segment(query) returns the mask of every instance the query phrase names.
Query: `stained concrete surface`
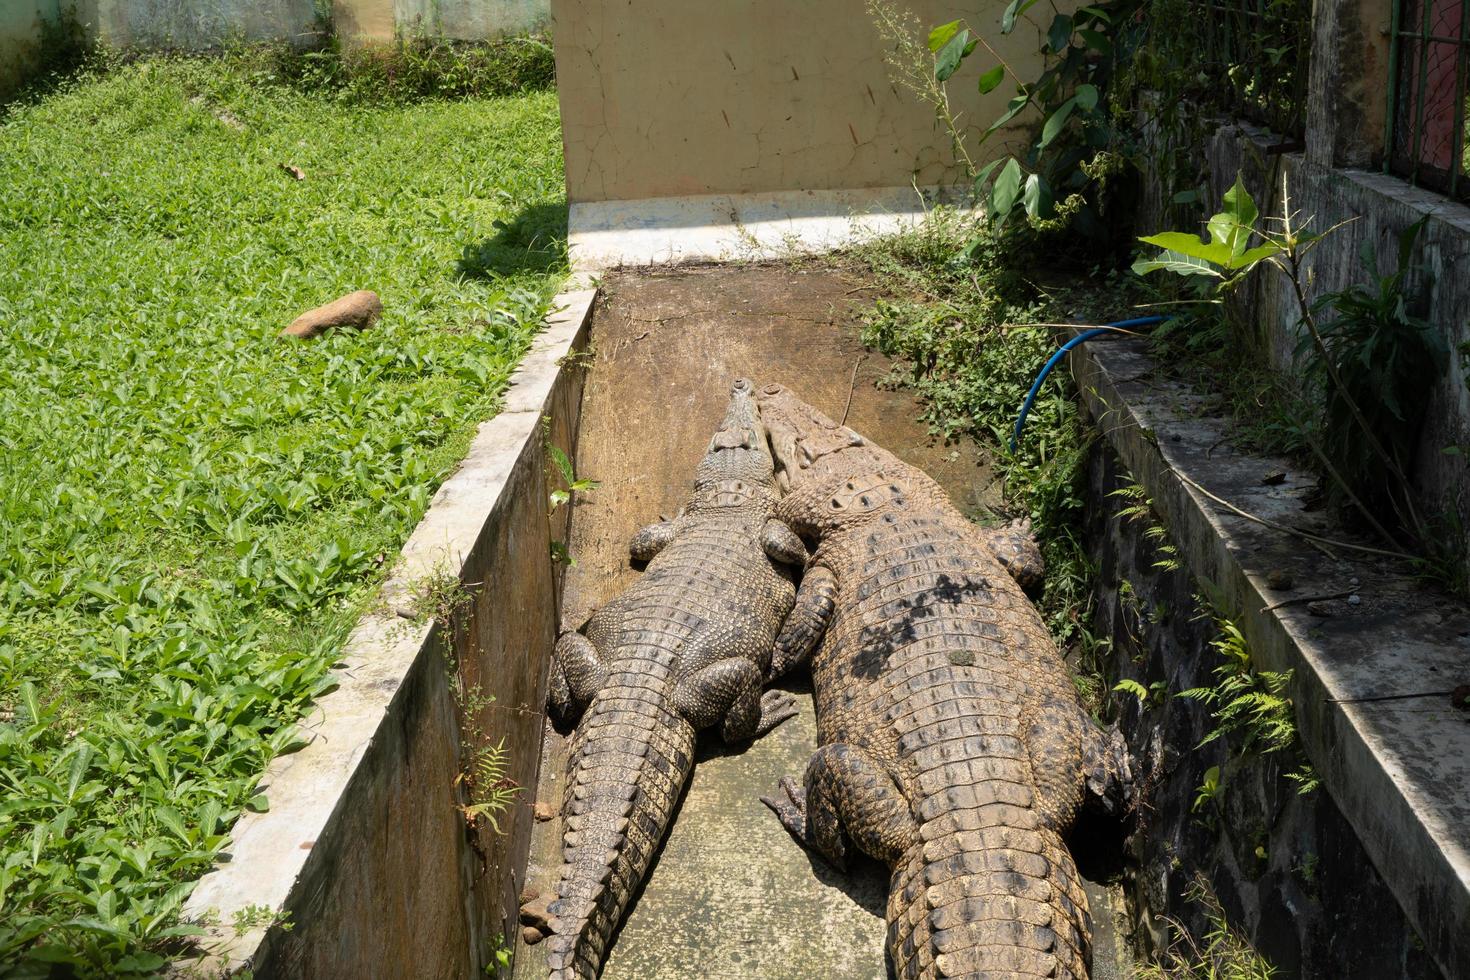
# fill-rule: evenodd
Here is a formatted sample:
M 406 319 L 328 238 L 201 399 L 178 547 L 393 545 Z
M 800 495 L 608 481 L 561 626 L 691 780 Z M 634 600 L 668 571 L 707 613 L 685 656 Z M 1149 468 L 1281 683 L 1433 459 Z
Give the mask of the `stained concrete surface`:
M 874 295 L 838 269 L 816 265 L 687 267 L 608 275 L 592 327 L 593 358 L 586 383 L 576 461 L 577 475 L 601 482 L 574 507 L 568 546 L 576 564 L 567 571 L 562 625 L 579 626 L 593 609 L 627 587 L 638 574 L 627 561 L 627 538 L 642 525 L 677 510 L 727 398 L 729 382 L 739 375 L 785 384 L 837 419 L 846 412 L 849 424 L 935 476 L 960 506 L 972 511 L 998 506 L 1000 492 L 974 446 L 946 447 L 929 439 L 910 393 L 879 388 L 891 362 L 861 348 L 857 316 Z M 699 762 L 664 849 L 607 958 L 606 980 L 669 980 L 695 977 L 869 980 L 884 976 L 886 873 L 873 863 L 842 876 L 800 850 L 758 800 L 784 773 L 800 774 L 816 744 L 811 697 L 797 687 L 801 715 L 751 745 L 726 748 L 714 733 L 702 734 Z M 526 882 L 541 889 L 554 888 L 560 865 L 560 817 L 536 826 Z M 565 738 L 548 730 L 537 798 L 559 807 L 565 766 Z M 1096 980 L 1120 976 L 1109 952 L 1117 943 L 1104 892 L 1094 889 Z M 518 944 L 515 977 L 545 977 L 545 947 Z

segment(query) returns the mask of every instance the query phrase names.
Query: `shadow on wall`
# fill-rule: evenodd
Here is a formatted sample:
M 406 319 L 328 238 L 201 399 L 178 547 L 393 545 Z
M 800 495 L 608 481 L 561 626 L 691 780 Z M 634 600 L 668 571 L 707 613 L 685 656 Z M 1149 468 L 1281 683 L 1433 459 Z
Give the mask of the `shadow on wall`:
M 532 205 L 523 209 L 509 221 L 495 221 L 497 232 L 493 237 L 465 247 L 456 268 L 460 278 L 477 279 L 494 279 L 502 276 L 526 272 L 547 273 L 565 269 L 567 265 L 568 208 L 565 201 Z

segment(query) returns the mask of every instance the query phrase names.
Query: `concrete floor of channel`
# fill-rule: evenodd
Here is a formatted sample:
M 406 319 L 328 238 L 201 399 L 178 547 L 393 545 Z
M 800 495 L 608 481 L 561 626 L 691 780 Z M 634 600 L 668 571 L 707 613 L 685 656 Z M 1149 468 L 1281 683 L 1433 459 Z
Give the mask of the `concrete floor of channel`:
M 576 475 L 600 482 L 574 505 L 568 548 L 575 563 L 567 571 L 562 604 L 562 628 L 574 628 L 637 577 L 627 555 L 627 539 L 639 528 L 679 509 L 736 376 L 782 383 L 816 406 L 933 475 L 965 511 L 997 508 L 1001 492 L 976 445 L 944 446 L 929 437 L 912 394 L 880 385 L 893 364 L 861 345 L 859 316 L 876 294 L 835 265 L 807 264 L 696 266 L 610 273 L 604 280 L 591 331 L 592 360 L 584 394 L 576 457 Z M 843 875 L 799 849 L 759 800 L 787 773 L 800 777 L 815 746 L 815 721 L 809 687 L 792 684 L 802 714 L 752 744 L 725 747 L 715 732 L 702 733 L 696 768 L 668 838 L 604 965 L 605 980 L 766 980 L 872 980 L 888 975 L 884 957 L 886 872 L 871 862 Z M 1095 921 L 1093 977 L 1108 980 L 1126 975 L 1120 943 L 1118 889 L 1095 883 L 1088 888 Z M 526 884 L 553 890 L 560 867 L 560 817 L 535 826 Z M 558 807 L 561 799 L 567 740 L 548 727 L 536 799 Z M 546 946 L 518 943 L 514 977 L 544 978 Z

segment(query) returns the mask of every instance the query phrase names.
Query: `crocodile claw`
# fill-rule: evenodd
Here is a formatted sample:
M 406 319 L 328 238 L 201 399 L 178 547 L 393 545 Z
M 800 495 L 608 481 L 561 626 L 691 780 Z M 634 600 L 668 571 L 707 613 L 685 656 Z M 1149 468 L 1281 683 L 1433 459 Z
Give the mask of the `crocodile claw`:
M 799 714 L 794 697 L 788 693 L 771 689 L 763 694 L 760 705 L 760 719 L 754 737 L 763 736 L 785 721 Z

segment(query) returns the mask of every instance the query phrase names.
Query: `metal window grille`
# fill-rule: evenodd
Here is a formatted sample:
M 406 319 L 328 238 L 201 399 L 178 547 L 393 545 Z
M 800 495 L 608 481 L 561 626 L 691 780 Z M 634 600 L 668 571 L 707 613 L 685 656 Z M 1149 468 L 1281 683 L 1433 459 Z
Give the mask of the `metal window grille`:
M 1300 139 L 1303 134 L 1311 33 L 1309 0 L 1196 0 L 1190 6 L 1199 19 L 1193 23 L 1173 25 L 1176 30 L 1198 33 L 1200 71 L 1209 78 L 1214 97 L 1223 107 L 1288 137 Z
M 1419 184 L 1464 201 L 1470 201 L 1470 155 L 1466 143 L 1467 114 L 1470 110 L 1470 10 L 1470 0 L 1394 0 L 1390 57 L 1390 86 L 1385 156 L 1386 169 Z

